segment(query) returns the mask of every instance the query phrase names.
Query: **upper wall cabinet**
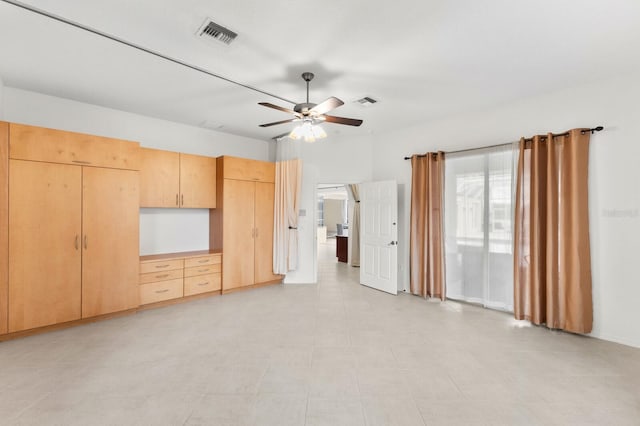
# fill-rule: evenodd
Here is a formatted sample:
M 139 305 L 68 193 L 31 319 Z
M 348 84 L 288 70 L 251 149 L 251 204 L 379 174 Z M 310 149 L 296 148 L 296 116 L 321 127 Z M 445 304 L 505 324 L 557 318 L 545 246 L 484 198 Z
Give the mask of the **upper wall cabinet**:
M 140 166 L 139 144 L 123 140 L 91 135 L 11 123 L 10 124 L 10 157 L 14 159 L 66 164 L 122 169 L 139 170 Z
M 141 148 L 141 155 L 140 186 L 141 191 L 140 200 L 140 207 L 199 208 L 216 208 L 216 159 L 212 157 L 199 156 L 146 148 Z
M 275 183 L 275 163 L 260 161 L 228 156 L 224 156 L 224 179 L 243 180 Z

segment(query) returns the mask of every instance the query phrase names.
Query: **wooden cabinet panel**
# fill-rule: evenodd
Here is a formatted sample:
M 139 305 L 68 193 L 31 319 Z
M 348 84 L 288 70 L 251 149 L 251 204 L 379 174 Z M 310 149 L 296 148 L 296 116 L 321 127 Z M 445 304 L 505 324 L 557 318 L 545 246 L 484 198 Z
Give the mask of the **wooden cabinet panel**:
M 140 285 L 139 290 L 140 304 L 142 305 L 178 298 L 183 297 L 183 279 L 176 279 L 174 280 L 164 281 L 153 283 Z
M 218 264 L 221 263 L 221 255 L 209 255 L 211 256 L 201 257 L 189 258 L 185 259 L 185 268 L 195 267 L 198 266 Z
M 140 266 L 140 273 L 142 274 L 162 271 L 166 271 L 180 269 L 184 267 L 184 259 L 168 259 L 166 260 L 157 261 L 141 263 Z
M 144 284 L 153 282 L 170 280 L 183 278 L 183 269 L 177 269 L 161 272 L 154 272 L 150 273 L 140 274 L 139 281 L 140 284 Z
M 84 167 L 83 172 L 83 228 L 82 313 L 83 318 L 135 308 L 138 304 L 139 258 L 139 183 L 138 172 L 124 170 Z
M 221 289 L 221 278 L 219 273 L 215 274 L 211 274 L 188 277 L 184 278 L 184 296 L 188 296 L 213 291 L 217 291 Z
M 140 170 L 140 162 L 139 143 L 110 138 L 25 125 L 10 123 L 10 158 L 37 161 L 79 165 L 88 165 L 102 167 L 136 170 Z
M 81 206 L 82 198 L 81 178 L 82 168 L 77 166 L 16 160 L 10 160 L 9 247 L 10 274 L 9 279 L 9 331 L 14 332 L 79 319 L 81 315 L 81 252 L 80 248 L 81 228 Z
M 255 182 L 224 179 L 224 202 L 223 221 L 224 225 L 223 242 L 224 251 L 223 262 L 223 288 L 226 290 L 254 284 L 254 234 L 255 230 L 253 226 L 254 210 Z
M 179 207 L 180 181 L 180 154 L 175 152 L 144 148 L 141 148 L 140 189 L 140 207 Z
M 181 192 L 180 207 L 191 208 L 216 208 L 216 159 L 212 157 L 208 157 L 185 154 L 180 153 L 180 186 Z
M 279 279 L 281 277 L 273 274 L 273 239 L 274 217 L 274 193 L 275 189 L 273 184 L 267 183 L 256 182 L 255 199 L 255 207 L 254 222 L 256 230 L 255 237 L 255 279 L 256 283 L 260 283 Z
M 8 219 L 9 213 L 8 208 L 9 162 L 8 164 L 9 144 L 9 124 L 5 122 L 0 122 L 0 334 L 5 334 L 8 330 L 8 247 Z
M 226 179 L 245 180 L 250 181 L 275 182 L 275 163 L 247 159 L 234 157 L 225 156 L 223 157 L 224 170 L 223 177 Z
M 216 273 L 220 273 L 222 269 L 222 264 L 212 264 L 214 265 L 209 265 L 187 268 L 184 269 L 184 277 L 189 277 L 206 274 Z

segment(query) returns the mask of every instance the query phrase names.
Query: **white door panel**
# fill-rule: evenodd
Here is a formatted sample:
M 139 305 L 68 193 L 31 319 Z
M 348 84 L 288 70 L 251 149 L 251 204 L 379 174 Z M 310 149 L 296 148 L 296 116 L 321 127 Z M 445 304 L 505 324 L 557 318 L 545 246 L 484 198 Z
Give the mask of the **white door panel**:
M 395 181 L 383 181 L 381 182 L 370 182 L 361 184 L 361 227 L 363 231 L 361 235 L 361 242 L 362 252 L 360 280 L 361 284 L 397 295 L 397 185 Z

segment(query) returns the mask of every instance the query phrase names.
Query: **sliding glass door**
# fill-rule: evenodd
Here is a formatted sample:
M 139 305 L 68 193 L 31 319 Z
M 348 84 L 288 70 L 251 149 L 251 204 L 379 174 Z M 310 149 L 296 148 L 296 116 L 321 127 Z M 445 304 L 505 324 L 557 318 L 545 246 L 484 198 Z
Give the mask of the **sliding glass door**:
M 473 151 L 466 153 L 447 155 L 445 166 L 445 250 L 447 298 L 460 300 L 481 304 L 488 307 L 509 311 L 513 311 L 513 283 L 512 230 L 514 177 L 514 148 L 508 147 Z

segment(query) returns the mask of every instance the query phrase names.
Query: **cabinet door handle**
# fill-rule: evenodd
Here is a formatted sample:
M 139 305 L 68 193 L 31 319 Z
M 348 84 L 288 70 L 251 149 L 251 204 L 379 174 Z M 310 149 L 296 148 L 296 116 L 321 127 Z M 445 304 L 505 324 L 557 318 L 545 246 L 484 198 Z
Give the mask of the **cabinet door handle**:
M 156 278 L 161 279 L 161 278 L 165 278 L 169 276 L 169 274 L 164 274 L 160 275 L 157 275 Z
M 181 197 L 181 206 L 185 205 L 184 204 L 184 194 L 182 194 Z
M 88 238 L 86 234 L 84 237 L 84 249 L 86 250 L 88 247 Z
M 205 286 L 209 284 L 208 280 L 207 282 L 199 283 L 196 285 L 201 286 Z
M 163 289 L 165 290 L 156 290 L 155 293 L 159 294 L 168 292 L 170 290 L 166 289 Z
M 176 206 L 179 206 L 179 196 L 180 195 L 176 194 L 176 202 L 175 200 Z
M 258 228 L 255 228 L 255 237 L 258 238 L 258 230 L 259 232 Z
M 78 250 L 79 248 L 79 235 L 76 235 L 75 238 L 75 249 Z
M 256 229 L 254 228 L 252 228 L 252 238 L 255 238 L 256 234 Z

